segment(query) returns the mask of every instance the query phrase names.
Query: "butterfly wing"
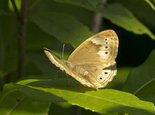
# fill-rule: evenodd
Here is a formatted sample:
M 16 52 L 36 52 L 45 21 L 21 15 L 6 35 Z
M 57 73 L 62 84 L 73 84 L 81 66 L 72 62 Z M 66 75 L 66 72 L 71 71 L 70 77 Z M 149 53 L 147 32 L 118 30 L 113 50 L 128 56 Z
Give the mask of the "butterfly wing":
M 83 79 L 83 76 L 82 76 L 75 71 L 73 71 L 71 67 L 66 65 L 68 65 L 68 62 L 64 60 L 61 60 L 58 58 L 51 52 L 50 51 L 49 49 L 45 48 L 44 51 L 47 57 L 48 57 L 52 64 L 53 63 L 56 67 L 60 68 L 60 70 L 64 71 L 69 75 L 71 76 L 84 85 L 89 87 L 93 87 L 93 85 L 89 82 L 88 81 L 89 78 L 85 79 Z
M 68 60 L 74 67 L 74 71 L 81 74 L 83 77 L 83 79 L 85 79 L 92 84 L 94 88 L 100 88 L 106 86 L 107 83 L 111 81 L 116 74 L 117 70 L 116 69 L 116 64 L 115 59 L 117 55 L 118 49 L 118 38 L 116 34 L 113 30 L 105 30 L 107 31 L 103 31 L 91 37 L 85 41 L 77 48 L 75 50 L 69 57 Z M 87 73 L 87 75 L 83 75 L 84 73 L 81 72 L 86 71 Z

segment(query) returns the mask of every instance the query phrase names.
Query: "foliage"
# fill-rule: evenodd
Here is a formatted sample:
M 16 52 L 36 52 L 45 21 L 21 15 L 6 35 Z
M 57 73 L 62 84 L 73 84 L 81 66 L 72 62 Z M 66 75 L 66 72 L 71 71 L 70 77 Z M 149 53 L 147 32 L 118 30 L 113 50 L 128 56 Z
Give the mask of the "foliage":
M 18 115 L 20 114 L 25 115 L 62 114 L 87 114 L 122 115 L 126 114 L 133 115 L 150 115 L 155 114 L 155 93 L 154 89 L 155 85 L 155 75 L 154 71 L 155 65 L 155 27 L 154 18 L 155 20 L 154 0 L 136 0 L 132 1 L 128 0 L 111 0 L 104 2 L 101 0 L 25 0 L 2 0 L 0 6 L 0 86 L 1 90 L 0 95 L 0 114 L 5 115 Z M 94 27 L 94 17 L 98 14 L 102 16 L 101 30 L 110 28 L 115 30 L 119 37 L 120 43 L 118 57 L 117 56 L 118 73 L 114 79 L 106 88 L 97 90 L 97 91 L 83 86 L 73 79 L 62 72 L 48 61 L 47 57 L 43 54 L 43 48 L 47 47 L 50 49 L 60 57 L 64 45 L 65 43 L 65 59 L 67 59 L 68 55 L 82 42 L 94 33 L 92 28 Z

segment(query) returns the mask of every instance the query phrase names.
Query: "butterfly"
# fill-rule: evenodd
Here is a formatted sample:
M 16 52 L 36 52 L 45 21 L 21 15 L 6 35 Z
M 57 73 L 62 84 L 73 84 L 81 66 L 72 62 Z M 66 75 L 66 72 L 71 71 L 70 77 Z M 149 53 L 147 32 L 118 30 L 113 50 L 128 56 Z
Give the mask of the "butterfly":
M 68 60 L 62 60 L 58 58 L 51 52 L 47 49 L 44 49 L 44 51 L 47 56 L 52 63 L 63 71 L 64 71 L 69 75 L 76 79 L 78 81 L 85 86 L 97 89 L 105 87 L 113 78 L 116 74 L 117 73 L 116 64 L 115 58 L 117 57 L 118 47 L 119 42 L 116 33 L 112 30 L 105 30 L 94 35 L 86 40 L 75 49 L 68 58 Z

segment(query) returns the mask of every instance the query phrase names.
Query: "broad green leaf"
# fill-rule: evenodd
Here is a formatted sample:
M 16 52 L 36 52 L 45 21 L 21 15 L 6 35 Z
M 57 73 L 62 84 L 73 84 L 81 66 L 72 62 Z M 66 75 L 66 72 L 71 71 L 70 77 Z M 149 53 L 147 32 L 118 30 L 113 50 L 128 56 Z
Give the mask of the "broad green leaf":
M 135 16 L 140 20 L 142 21 L 140 22 L 144 22 L 142 23 L 146 25 L 144 26 L 147 26 L 150 30 L 154 32 L 155 30 L 154 26 L 155 28 L 154 18 L 155 20 L 155 11 L 153 10 L 152 9 L 147 3 L 146 0 L 110 0 L 112 1 L 108 1 L 112 3 L 117 3 L 121 4 L 131 11 L 134 15 Z M 148 0 L 151 1 L 153 3 L 155 3 L 154 0 Z
M 35 51 L 42 50 L 43 52 L 43 47 L 45 47 L 45 46 L 50 48 L 54 50 L 58 49 L 57 50 L 63 49 L 62 48 L 62 44 L 59 42 L 61 41 L 59 41 L 50 35 L 44 32 L 38 28 L 38 26 L 33 23 L 29 22 L 28 24 L 27 33 L 26 44 L 27 42 L 26 46 L 26 50 L 31 51 Z
M 0 114 L 3 115 L 43 115 L 47 114 L 49 106 L 49 103 L 48 102 L 44 102 L 38 101 L 34 99 L 33 100 L 25 96 L 14 87 L 15 86 L 11 84 L 7 84 L 9 85 L 6 85 L 3 92 L 1 92 L 0 99 Z
M 155 83 L 155 51 L 154 49 L 148 58 L 145 62 L 145 63 L 132 70 L 129 75 L 126 83 L 124 89 L 126 91 L 131 92 L 135 94 L 139 97 L 143 99 L 155 102 L 155 89 L 154 91 Z
M 92 34 L 88 29 L 88 28 L 71 16 L 67 15 L 68 14 L 55 13 L 51 13 L 47 12 L 49 13 L 36 13 L 30 16 L 30 19 L 42 30 L 50 35 L 54 36 L 55 37 L 60 41 L 65 43 L 69 43 L 76 47 L 83 41 L 92 35 Z
M 145 34 L 149 35 L 152 39 L 155 39 L 155 35 L 139 20 L 132 14 L 133 13 L 121 5 L 117 4 L 110 4 L 112 5 L 107 5 L 107 7 L 105 9 L 101 10 L 104 17 L 110 20 L 114 23 L 121 27 L 123 27 L 123 28 L 136 34 L 141 34 L 139 35 Z
M 137 18 L 132 14 L 132 12 L 123 6 L 119 4 L 107 4 L 106 6 L 102 7 L 101 6 L 101 1 L 91 2 L 91 0 L 87 0 L 88 3 L 85 5 L 84 3 L 83 5 L 81 1 L 72 0 L 74 1 L 68 0 L 56 0 L 54 1 L 65 3 L 76 5 L 80 6 L 85 8 L 96 12 L 100 12 L 103 16 L 104 17 L 106 18 L 115 24 L 123 28 L 136 34 L 141 34 L 139 35 L 145 34 L 149 35 L 152 39 L 155 39 L 155 35 Z
M 61 98 L 65 100 L 70 104 L 79 106 L 89 110 L 103 114 L 104 113 L 109 113 L 121 112 L 130 114 L 135 115 L 133 114 L 138 115 L 155 114 L 155 107 L 152 103 L 143 101 L 131 94 L 116 90 L 110 89 L 104 89 L 95 91 L 87 90 L 84 91 L 85 87 L 84 87 L 79 90 L 79 88 L 73 87 L 63 87 L 63 85 L 61 84 L 55 84 L 55 81 L 53 81 L 53 86 L 49 87 L 45 86 L 50 83 L 43 82 L 41 88 L 39 85 L 39 81 L 29 80 L 24 80 L 22 81 L 17 83 L 17 88 L 23 92 L 27 93 L 25 94 L 30 94 L 32 89 L 33 90 L 42 91 L 42 92 L 51 94 L 52 98 L 54 96 Z
M 92 19 L 93 21 L 92 16 L 94 15 L 93 12 L 84 8 L 79 7 L 74 5 L 59 3 L 60 2 L 56 2 L 53 0 L 40 0 L 37 4 L 36 3 L 32 9 L 33 14 L 35 12 L 43 12 L 41 13 L 48 12 L 57 12 L 67 14 L 72 16 L 84 24 L 88 26 L 90 26 L 92 23 Z M 82 1 L 80 2 L 85 2 L 86 5 L 87 3 L 87 1 L 80 0 Z M 95 0 L 96 3 L 97 0 Z M 93 0 L 92 2 L 94 2 Z

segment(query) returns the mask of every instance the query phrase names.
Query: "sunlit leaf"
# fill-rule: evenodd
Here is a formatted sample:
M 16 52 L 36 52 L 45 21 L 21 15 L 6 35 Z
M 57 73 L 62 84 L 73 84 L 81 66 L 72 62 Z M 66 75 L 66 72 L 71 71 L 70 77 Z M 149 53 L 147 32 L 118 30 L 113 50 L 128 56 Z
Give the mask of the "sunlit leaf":
M 51 94 L 52 98 L 54 96 L 61 98 L 65 100 L 69 103 L 73 105 L 77 105 L 86 109 L 88 109 L 95 112 L 101 113 L 116 112 L 120 112 L 132 114 L 140 114 L 142 115 L 151 114 L 155 113 L 155 107 L 152 103 L 143 101 L 139 99 L 135 96 L 131 94 L 116 90 L 108 89 L 104 89 L 96 91 L 85 90 L 84 92 L 81 87 L 81 91 L 80 92 L 79 87 L 77 91 L 76 87 L 63 87 L 63 84 L 59 84 L 54 81 L 53 82 L 54 85 L 51 87 L 47 87 L 45 84 L 50 84 L 47 82 L 48 83 L 44 82 L 44 86 L 42 82 L 43 87 L 39 87 L 39 82 L 38 84 L 36 80 L 32 86 L 32 84 L 34 80 L 26 80 L 19 82 L 17 85 L 18 89 L 27 94 L 30 94 L 31 90 L 35 90 Z

